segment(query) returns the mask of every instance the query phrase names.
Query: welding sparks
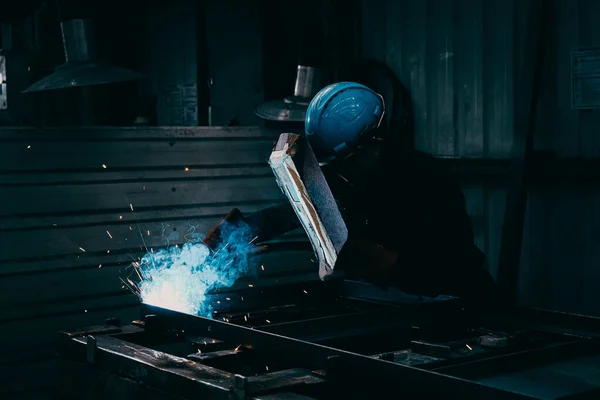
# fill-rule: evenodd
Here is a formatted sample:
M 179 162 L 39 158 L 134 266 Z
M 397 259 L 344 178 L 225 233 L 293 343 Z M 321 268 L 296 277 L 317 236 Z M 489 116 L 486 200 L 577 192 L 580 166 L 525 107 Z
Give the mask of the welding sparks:
M 107 230 L 106 232 L 110 239 L 112 239 L 113 238 L 109 231 Z
M 189 314 L 213 318 L 213 303 L 206 296 L 210 290 L 232 286 L 239 278 L 250 274 L 250 265 L 247 258 L 249 242 L 248 238 L 249 226 L 228 224 L 221 227 L 221 234 L 225 244 L 214 251 L 201 242 L 191 241 L 180 246 L 175 245 L 163 250 L 148 252 L 139 263 L 135 262 L 131 266 L 136 275 L 134 283 L 128 278 L 122 281 L 126 287 L 135 294 L 145 303 Z M 229 322 L 227 318 L 222 319 Z M 229 297 L 225 299 L 231 301 Z
M 80 247 L 79 246 L 79 250 L 83 252 L 87 252 L 86 251 L 84 248 Z
M 28 144 L 27 149 L 31 149 L 31 145 L 29 145 Z
M 99 264 L 98 268 L 102 268 L 102 264 Z
M 122 220 L 123 218 L 122 214 L 120 217 L 119 215 L 119 219 Z
M 265 366 L 267 372 L 269 369 L 269 367 L 267 366 Z
M 251 240 L 250 241 L 248 244 L 252 244 L 258 237 L 259 236 L 256 236 Z
M 237 346 L 234 350 L 236 352 L 238 352 L 242 345 L 241 344 Z
M 309 293 L 305 290 L 302 291 L 306 294 L 307 294 Z
M 247 323 L 248 319 L 246 315 L 245 316 L 244 314 L 244 319 Z
M 228 301 L 232 300 L 228 297 L 225 299 Z
M 110 250 L 106 250 L 108 251 L 105 253 L 109 254 L 110 252 Z
M 104 164 L 102 164 L 102 168 L 106 169 L 108 167 Z
M 255 286 L 252 284 L 248 284 L 248 287 L 252 288 Z
M 265 270 L 264 265 L 261 265 L 261 270 L 264 271 Z
M 147 230 L 147 235 L 150 236 L 151 234 L 150 235 L 150 230 Z
M 267 319 L 265 320 L 267 323 L 271 323 L 271 321 Z
M 130 206 L 131 211 L 134 211 L 134 207 L 133 207 L 132 203 L 129 204 Z
M 185 167 L 184 171 L 187 172 L 189 171 L 189 168 L 187 167 Z
M 471 351 L 473 350 L 470 345 L 469 347 L 469 344 L 466 344 L 466 347 Z

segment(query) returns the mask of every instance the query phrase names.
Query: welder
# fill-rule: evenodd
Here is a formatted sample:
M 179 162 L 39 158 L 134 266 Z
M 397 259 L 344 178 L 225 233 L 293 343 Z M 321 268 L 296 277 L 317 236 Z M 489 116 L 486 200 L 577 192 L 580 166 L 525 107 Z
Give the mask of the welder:
M 475 244 L 473 231 L 465 205 L 465 199 L 460 187 L 434 157 L 414 149 L 393 147 L 389 134 L 385 136 L 379 128 L 385 112 L 384 98 L 364 85 L 352 82 L 340 82 L 325 87 L 311 101 L 306 112 L 305 133 L 335 198 L 349 233 L 348 240 L 338 256 L 335 268 L 344 272 L 346 278 L 366 281 L 380 286 L 395 287 L 407 293 L 431 297 L 446 295 L 482 299 L 489 297 L 495 292 L 493 279 L 485 268 L 485 257 Z M 290 204 L 286 203 L 245 216 L 245 221 L 254 229 L 259 241 L 266 241 L 300 227 L 300 223 Z

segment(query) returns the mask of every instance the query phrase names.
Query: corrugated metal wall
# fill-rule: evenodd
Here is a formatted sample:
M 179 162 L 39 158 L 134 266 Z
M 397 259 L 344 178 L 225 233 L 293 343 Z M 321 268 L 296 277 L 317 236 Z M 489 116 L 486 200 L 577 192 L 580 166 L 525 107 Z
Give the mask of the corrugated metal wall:
M 527 2 L 499 0 L 373 0 L 363 2 L 363 56 L 387 62 L 411 93 L 415 110 L 417 147 L 438 156 L 481 158 L 504 158 L 509 157 L 513 141 L 513 113 L 515 45 L 522 46 Z M 532 191 L 528 207 L 521 280 L 521 300 L 527 304 L 570 311 L 600 314 L 600 297 L 596 289 L 600 268 L 600 196 L 596 188 L 563 187 L 557 188 L 537 188 Z M 600 45 L 600 2 L 592 0 L 557 0 L 558 25 L 555 36 L 548 37 L 548 51 L 535 145 L 538 150 L 552 149 L 560 156 L 598 156 L 600 152 L 600 113 L 596 111 L 573 111 L 570 105 L 570 57 L 573 46 Z M 483 183 L 464 187 L 479 246 L 487 253 L 490 270 L 496 272 L 506 191 L 502 186 Z
M 121 287 L 120 279 L 127 271 L 123 269 L 150 249 L 187 242 L 197 234 L 202 238 L 232 207 L 239 207 L 245 214 L 285 200 L 266 162 L 274 140 L 272 133 L 254 127 L 238 128 L 153 128 L 84 128 L 45 130 L 0 128 L 0 303 L 4 305 L 0 312 L 0 374 L 6 378 L 0 389 L 0 398 L 25 396 L 14 392 L 55 385 L 59 376 L 53 375 L 58 330 L 101 324 L 106 317 L 119 317 L 125 322 L 139 317 L 139 300 Z M 313 253 L 307 245 L 307 251 L 271 252 L 252 258 L 252 264 L 256 271 L 255 287 L 293 279 L 318 279 Z M 303 232 L 292 233 L 281 240 L 307 240 Z M 249 284 L 242 279 L 236 284 L 244 288 Z
M 198 82 L 210 90 L 209 95 L 211 107 L 210 122 L 212 126 L 253 126 L 260 125 L 260 119 L 254 115 L 254 107 L 263 100 L 262 70 L 262 52 L 260 31 L 258 25 L 258 9 L 256 1 L 236 1 L 220 2 L 215 0 L 205 2 L 207 42 L 205 46 L 198 42 L 197 8 L 200 3 L 187 0 L 176 3 L 154 1 L 149 5 L 146 17 L 146 27 L 147 35 L 145 69 L 146 77 L 145 86 L 147 91 L 157 96 L 158 125 L 174 125 L 170 118 L 167 100 L 167 91 L 171 85 L 197 84 L 198 68 L 197 57 L 208 57 L 209 82 Z

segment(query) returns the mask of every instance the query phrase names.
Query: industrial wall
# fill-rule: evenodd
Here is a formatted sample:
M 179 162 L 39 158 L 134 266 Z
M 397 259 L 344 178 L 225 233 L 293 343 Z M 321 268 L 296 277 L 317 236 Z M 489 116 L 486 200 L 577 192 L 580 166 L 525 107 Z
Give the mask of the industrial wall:
M 474 158 L 510 158 L 514 138 L 513 128 L 514 98 L 519 95 L 519 88 L 514 87 L 515 71 L 520 55 L 532 49 L 514 48 L 523 44 L 527 2 L 498 0 L 376 0 L 363 3 L 363 56 L 383 60 L 392 68 L 411 92 L 416 120 L 416 147 L 438 156 Z M 597 188 L 557 184 L 532 190 L 528 208 L 521 278 L 521 300 L 530 305 L 600 315 L 597 282 L 600 262 L 599 227 L 600 217 L 600 193 Z M 547 40 L 547 53 L 535 141 L 535 150 L 552 150 L 558 157 L 598 157 L 600 153 L 600 114 L 596 111 L 576 111 L 571 108 L 571 54 L 574 47 L 600 44 L 600 3 L 592 0 L 557 0 L 557 29 Z M 505 202 L 505 189 L 495 184 L 481 182 L 464 186 L 479 245 L 487 252 L 489 266 L 494 272 L 497 266 Z
M 0 134 L 0 198 L 2 202 L 0 223 L 0 268 L 3 310 L 0 318 L 5 339 L 0 374 L 12 383 L 10 389 L 51 385 L 54 379 L 48 372 L 55 330 L 101 322 L 105 316 L 135 317 L 137 300 L 119 287 L 118 273 L 133 248 L 162 241 L 165 225 L 175 241 L 192 226 L 204 231 L 234 204 L 248 211 L 282 199 L 263 161 L 273 138 L 261 130 L 185 133 L 185 127 L 174 130 L 110 133 L 62 131 L 50 137 L 33 131 L 24 134 L 13 130 Z M 513 143 L 513 104 L 520 88 L 515 88 L 515 46 L 522 46 L 526 2 L 497 0 L 363 0 L 360 31 L 362 56 L 387 62 L 410 91 L 416 116 L 416 147 L 438 156 L 501 160 L 509 158 Z M 207 2 L 207 38 L 199 37 L 195 1 L 153 1 L 139 17 L 140 37 L 147 37 L 139 64 L 147 76 L 142 85 L 149 97 L 156 96 L 158 125 L 193 125 L 194 113 L 184 113 L 187 103 L 171 94 L 187 94 L 194 84 L 209 87 L 212 125 L 261 126 L 251 109 L 273 93 L 265 77 L 263 1 Z M 533 187 L 528 207 L 521 277 L 521 301 L 530 305 L 600 315 L 597 281 L 600 276 L 600 194 L 597 188 L 563 180 L 560 184 Z M 546 65 L 535 143 L 536 150 L 551 150 L 561 157 L 599 157 L 600 114 L 596 111 L 576 111 L 571 108 L 571 52 L 573 47 L 600 44 L 600 3 L 593 0 L 558 0 L 556 33 L 547 39 L 549 55 Z M 479 246 L 487 253 L 489 268 L 496 273 L 506 193 L 501 180 L 475 173 L 465 177 L 464 187 Z M 208 60 L 209 81 L 198 80 L 199 60 Z M 23 57 L 10 69 L 27 68 L 29 60 Z M 23 371 L 45 379 L 33 384 Z M 289 32 L 282 30 L 279 43 L 284 43 Z
M 255 127 L 237 128 L 79 128 L 39 129 L 24 128 L 0 128 L 0 197 L 2 204 L 0 211 L 0 322 L 2 328 L 0 347 L 0 396 L 41 396 L 41 392 L 31 393 L 57 384 L 57 331 L 102 324 L 106 318 L 120 318 L 124 323 L 139 318 L 139 300 L 119 281 L 132 275 L 128 266 L 156 248 L 183 244 L 201 238 L 234 206 L 247 213 L 285 200 L 266 162 L 274 140 L 272 133 Z M 246 288 L 250 281 L 259 291 L 261 286 L 294 281 L 318 280 L 313 254 L 303 232 L 292 232 L 278 241 L 306 242 L 305 250 L 273 251 L 250 258 L 253 275 L 240 280 L 236 285 Z

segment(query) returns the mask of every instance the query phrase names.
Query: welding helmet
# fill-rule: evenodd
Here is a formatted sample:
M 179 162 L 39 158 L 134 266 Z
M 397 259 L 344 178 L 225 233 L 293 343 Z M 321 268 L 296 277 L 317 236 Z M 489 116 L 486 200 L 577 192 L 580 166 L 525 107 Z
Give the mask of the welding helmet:
M 310 103 L 306 112 L 305 123 L 305 132 L 313 150 L 320 162 L 328 162 L 341 157 L 347 157 L 360 147 L 364 140 L 373 137 L 373 131 L 379 127 L 384 116 L 385 108 L 383 97 L 364 85 L 352 82 L 339 82 L 327 86 L 317 93 Z

